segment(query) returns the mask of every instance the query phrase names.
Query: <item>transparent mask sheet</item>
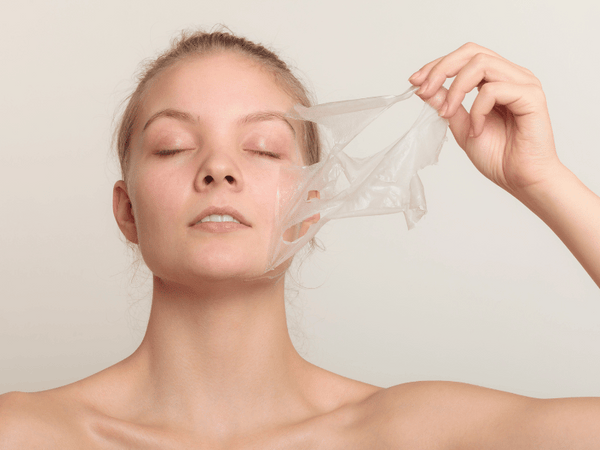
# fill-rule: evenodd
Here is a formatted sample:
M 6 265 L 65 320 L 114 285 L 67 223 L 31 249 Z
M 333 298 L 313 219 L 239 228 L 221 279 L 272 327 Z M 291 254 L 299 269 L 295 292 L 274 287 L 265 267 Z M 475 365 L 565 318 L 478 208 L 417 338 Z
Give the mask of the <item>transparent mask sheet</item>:
M 292 120 L 313 122 L 317 125 L 321 147 L 321 161 L 313 165 L 303 166 L 291 164 L 280 167 L 276 204 L 275 232 L 270 246 L 266 273 L 291 257 L 316 235 L 322 226 L 331 220 L 352 217 L 398 213 L 403 211 L 409 230 L 427 211 L 423 186 L 417 171 L 437 162 L 438 156 L 445 139 L 448 122 L 439 116 L 433 108 L 425 103 L 418 118 L 406 133 L 387 147 L 367 157 L 359 158 L 349 156 L 345 151 L 346 146 L 373 121 L 394 104 L 410 98 L 417 89 L 413 87 L 402 94 L 344 101 L 316 105 L 308 108 L 297 104 L 286 116 Z

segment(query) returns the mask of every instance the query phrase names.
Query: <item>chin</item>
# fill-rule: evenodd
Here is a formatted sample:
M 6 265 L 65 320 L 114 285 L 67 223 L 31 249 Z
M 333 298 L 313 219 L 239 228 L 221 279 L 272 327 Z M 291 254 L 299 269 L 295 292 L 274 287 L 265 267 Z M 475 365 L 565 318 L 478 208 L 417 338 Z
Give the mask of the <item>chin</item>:
M 181 274 L 185 273 L 186 283 L 196 283 L 231 281 L 251 281 L 264 277 L 267 264 L 267 259 L 266 255 L 261 257 L 252 252 L 246 252 L 249 254 L 240 254 L 240 249 L 231 249 L 235 251 L 230 252 L 224 251 L 222 247 L 219 251 L 211 251 L 208 249 L 204 249 L 201 254 L 191 255 L 179 272 Z
M 225 242 L 221 241 L 213 243 L 204 242 L 200 245 L 170 246 L 171 245 L 149 247 L 150 251 L 142 253 L 147 266 L 153 274 L 165 283 L 191 287 L 204 285 L 208 283 L 234 282 L 242 282 L 263 280 L 267 281 L 282 277 L 289 265 L 288 260 L 274 270 L 265 273 L 268 261 L 268 247 L 261 242 L 260 245 L 246 241 Z

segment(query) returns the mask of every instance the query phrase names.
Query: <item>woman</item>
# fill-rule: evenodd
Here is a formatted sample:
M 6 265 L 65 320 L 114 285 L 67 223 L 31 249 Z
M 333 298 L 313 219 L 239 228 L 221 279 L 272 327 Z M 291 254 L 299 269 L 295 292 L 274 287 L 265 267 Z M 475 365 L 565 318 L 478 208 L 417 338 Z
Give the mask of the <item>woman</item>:
M 411 383 L 386 389 L 351 380 L 316 367 L 299 356 L 292 345 L 286 325 L 283 276 L 263 277 L 274 220 L 277 165 L 314 163 L 319 157 L 312 130 L 282 116 L 297 102 L 308 105 L 307 94 L 285 65 L 265 48 L 226 33 L 199 33 L 181 38 L 172 49 L 149 66 L 129 102 L 120 127 L 118 145 L 123 177 L 114 187 L 114 215 L 122 232 L 140 251 L 153 276 L 153 301 L 147 332 L 139 348 L 127 359 L 93 376 L 61 388 L 35 393 L 11 393 L 0 396 L 0 448 L 208 448 L 212 449 L 493 448 L 591 448 L 600 441 L 600 399 L 539 400 L 463 384 L 436 382 Z M 541 85 L 530 72 L 475 44 L 469 44 L 427 65 L 409 79 L 419 89 L 418 94 L 448 119 L 454 136 L 480 171 L 529 207 L 557 233 L 596 282 L 600 284 L 600 251 L 592 245 L 600 240 L 600 200 L 557 160 Z M 480 91 L 469 114 L 460 104 L 465 94 L 477 86 Z M 318 217 L 310 217 L 295 232 L 303 233 Z M 448 92 L 441 86 L 445 79 L 456 76 Z M 303 154 L 292 152 L 296 135 Z M 289 261 L 274 270 L 283 275 Z

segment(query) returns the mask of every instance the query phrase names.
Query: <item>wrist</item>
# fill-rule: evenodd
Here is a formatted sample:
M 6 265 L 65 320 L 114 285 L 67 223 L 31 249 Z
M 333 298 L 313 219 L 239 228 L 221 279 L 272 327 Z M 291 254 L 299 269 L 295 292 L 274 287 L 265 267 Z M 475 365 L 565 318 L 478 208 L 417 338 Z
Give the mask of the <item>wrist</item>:
M 580 182 L 572 172 L 557 159 L 550 163 L 542 170 L 540 170 L 536 177 L 536 181 L 518 187 L 514 187 L 508 190 L 513 196 L 530 208 L 543 205 L 553 201 L 557 196 L 569 189 L 568 187 L 574 183 Z
M 574 207 L 577 200 L 583 198 L 588 190 L 582 182 L 565 166 L 562 163 L 558 162 L 537 182 L 516 191 L 513 195 L 552 228 L 554 220 Z

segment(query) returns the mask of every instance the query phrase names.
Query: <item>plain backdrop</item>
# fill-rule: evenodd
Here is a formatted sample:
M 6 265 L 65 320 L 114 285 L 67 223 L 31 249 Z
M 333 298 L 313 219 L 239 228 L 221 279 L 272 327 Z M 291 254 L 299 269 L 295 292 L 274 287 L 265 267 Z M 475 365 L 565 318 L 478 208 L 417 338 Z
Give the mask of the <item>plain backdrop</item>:
M 111 151 L 111 134 L 117 107 L 133 87 L 133 76 L 141 60 L 157 55 L 182 28 L 225 24 L 236 32 L 273 48 L 297 68 L 321 102 L 398 93 L 408 88 L 407 78 L 422 65 L 472 40 L 533 71 L 545 88 L 560 159 L 594 191 L 600 193 L 600 154 L 598 140 L 600 51 L 599 4 L 596 0 L 412 1 L 274 0 L 270 1 L 32 0 L 3 3 L 0 12 L 0 219 L 0 392 L 45 390 L 81 379 L 121 360 L 133 352 L 143 337 L 149 306 L 149 285 L 143 268 L 135 272 L 111 212 L 112 186 L 120 176 Z M 329 222 L 318 235 L 327 251 L 313 253 L 290 286 L 289 324 L 295 345 L 308 360 L 336 373 L 383 387 L 418 380 L 460 381 L 536 397 L 600 396 L 600 295 L 597 287 L 553 233 L 525 207 L 477 173 L 450 135 L 437 164 L 422 171 L 429 211 L 416 228 L 408 232 L 402 214 Z M 360 145 L 364 152 L 379 150 L 414 121 L 422 103 L 414 97 Z

